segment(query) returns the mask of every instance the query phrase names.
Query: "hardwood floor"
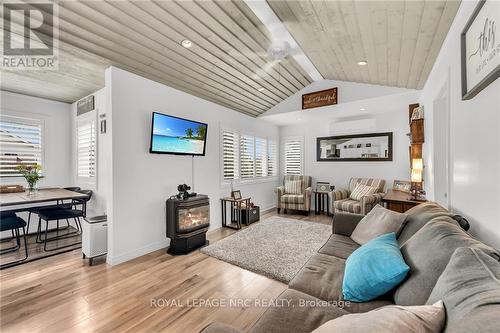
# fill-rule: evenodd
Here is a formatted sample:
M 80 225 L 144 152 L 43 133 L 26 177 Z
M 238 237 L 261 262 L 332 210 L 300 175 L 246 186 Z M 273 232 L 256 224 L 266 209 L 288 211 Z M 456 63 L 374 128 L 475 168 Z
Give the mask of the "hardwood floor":
M 27 236 L 28 252 L 28 257 L 22 264 L 42 258 L 49 257 L 64 252 L 81 248 L 81 235 L 70 235 L 78 231 L 73 227 L 60 230 L 58 232 L 54 231 L 49 232 L 48 237 L 63 236 L 69 237 L 64 239 L 49 241 L 47 248 L 49 251 L 44 251 L 44 244 L 36 243 L 36 234 L 30 234 Z M 25 247 L 23 237 L 21 237 L 21 248 L 16 251 L 0 255 L 0 264 L 4 265 L 9 263 L 23 259 L 25 256 Z M 15 245 L 15 239 L 9 240 L 8 239 L 1 244 L 1 248 L 7 248 Z M 61 228 L 65 228 L 64 224 Z
M 82 259 L 80 250 L 70 252 L 0 271 L 0 328 L 2 332 L 178 332 L 186 333 L 197 332 L 212 321 L 225 322 L 246 332 L 266 309 L 262 307 L 229 306 L 230 300 L 255 299 L 274 299 L 288 286 L 279 282 L 205 255 L 197 250 L 186 256 L 171 256 L 160 250 L 113 267 L 106 265 L 103 260 L 90 268 Z M 209 232 L 210 241 L 215 242 L 237 231 L 224 228 Z M 324 216 L 279 215 L 288 217 L 330 224 L 331 218 Z M 210 304 L 194 306 L 197 300 L 210 300 Z M 269 213 L 261 217 L 262 221 L 276 213 Z M 217 306 L 216 301 L 226 302 L 226 306 Z

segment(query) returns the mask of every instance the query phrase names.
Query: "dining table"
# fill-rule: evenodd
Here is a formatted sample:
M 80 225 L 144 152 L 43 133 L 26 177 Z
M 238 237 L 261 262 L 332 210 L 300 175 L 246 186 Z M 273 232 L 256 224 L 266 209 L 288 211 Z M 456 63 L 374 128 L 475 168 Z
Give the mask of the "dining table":
M 42 206 L 48 203 L 54 202 L 56 205 L 59 201 L 88 198 L 87 194 L 80 193 L 62 188 L 43 188 L 31 193 L 26 192 L 8 193 L 0 193 L 0 211 L 6 211 L 19 212 L 24 211 L 35 206 Z

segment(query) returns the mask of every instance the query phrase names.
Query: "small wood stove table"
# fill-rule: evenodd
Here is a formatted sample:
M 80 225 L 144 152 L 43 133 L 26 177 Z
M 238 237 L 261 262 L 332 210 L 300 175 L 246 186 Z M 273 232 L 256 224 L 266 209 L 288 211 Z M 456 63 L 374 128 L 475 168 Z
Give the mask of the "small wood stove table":
M 225 198 L 221 198 L 222 216 L 222 226 L 233 229 L 238 230 L 242 228 L 241 221 L 242 208 L 244 203 L 245 207 L 246 221 L 249 221 L 250 215 L 250 209 L 251 198 L 249 197 L 238 199 L 230 198 L 229 196 Z M 227 224 L 227 203 L 230 203 L 231 217 L 231 224 Z M 236 222 L 236 226 L 232 225 Z

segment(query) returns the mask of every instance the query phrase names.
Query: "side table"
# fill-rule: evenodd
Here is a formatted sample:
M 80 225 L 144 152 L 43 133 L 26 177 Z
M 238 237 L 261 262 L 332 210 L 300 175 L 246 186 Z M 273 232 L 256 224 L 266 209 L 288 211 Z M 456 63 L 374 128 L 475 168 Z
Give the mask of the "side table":
M 245 208 L 246 220 L 244 221 L 249 221 L 250 217 L 250 209 L 248 209 L 250 206 L 251 198 L 249 197 L 239 199 L 235 199 L 230 197 L 222 198 L 221 197 L 222 219 L 222 227 L 225 227 L 233 229 L 238 230 L 242 228 L 241 223 L 242 208 L 244 203 L 246 210 Z M 231 219 L 231 223 L 227 225 L 227 203 L 230 203 Z M 232 225 L 236 222 L 236 226 Z
M 415 206 L 428 201 L 424 198 L 419 198 L 419 200 L 415 200 L 411 194 L 402 191 L 394 190 L 389 190 L 386 194 L 382 199 L 382 202 L 385 203 L 387 209 L 402 213 L 406 212 L 409 209 Z
M 329 192 L 322 192 L 314 191 L 315 199 L 315 214 L 318 215 L 322 213 L 325 213 L 325 211 L 328 216 L 332 215 L 330 213 Z

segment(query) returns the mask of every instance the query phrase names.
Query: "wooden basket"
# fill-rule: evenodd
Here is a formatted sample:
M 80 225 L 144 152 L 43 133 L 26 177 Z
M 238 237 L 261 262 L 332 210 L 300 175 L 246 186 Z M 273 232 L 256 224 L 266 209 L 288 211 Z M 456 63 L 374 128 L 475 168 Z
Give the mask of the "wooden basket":
M 24 187 L 21 185 L 1 185 L 0 188 L 0 193 L 15 193 L 24 192 Z

